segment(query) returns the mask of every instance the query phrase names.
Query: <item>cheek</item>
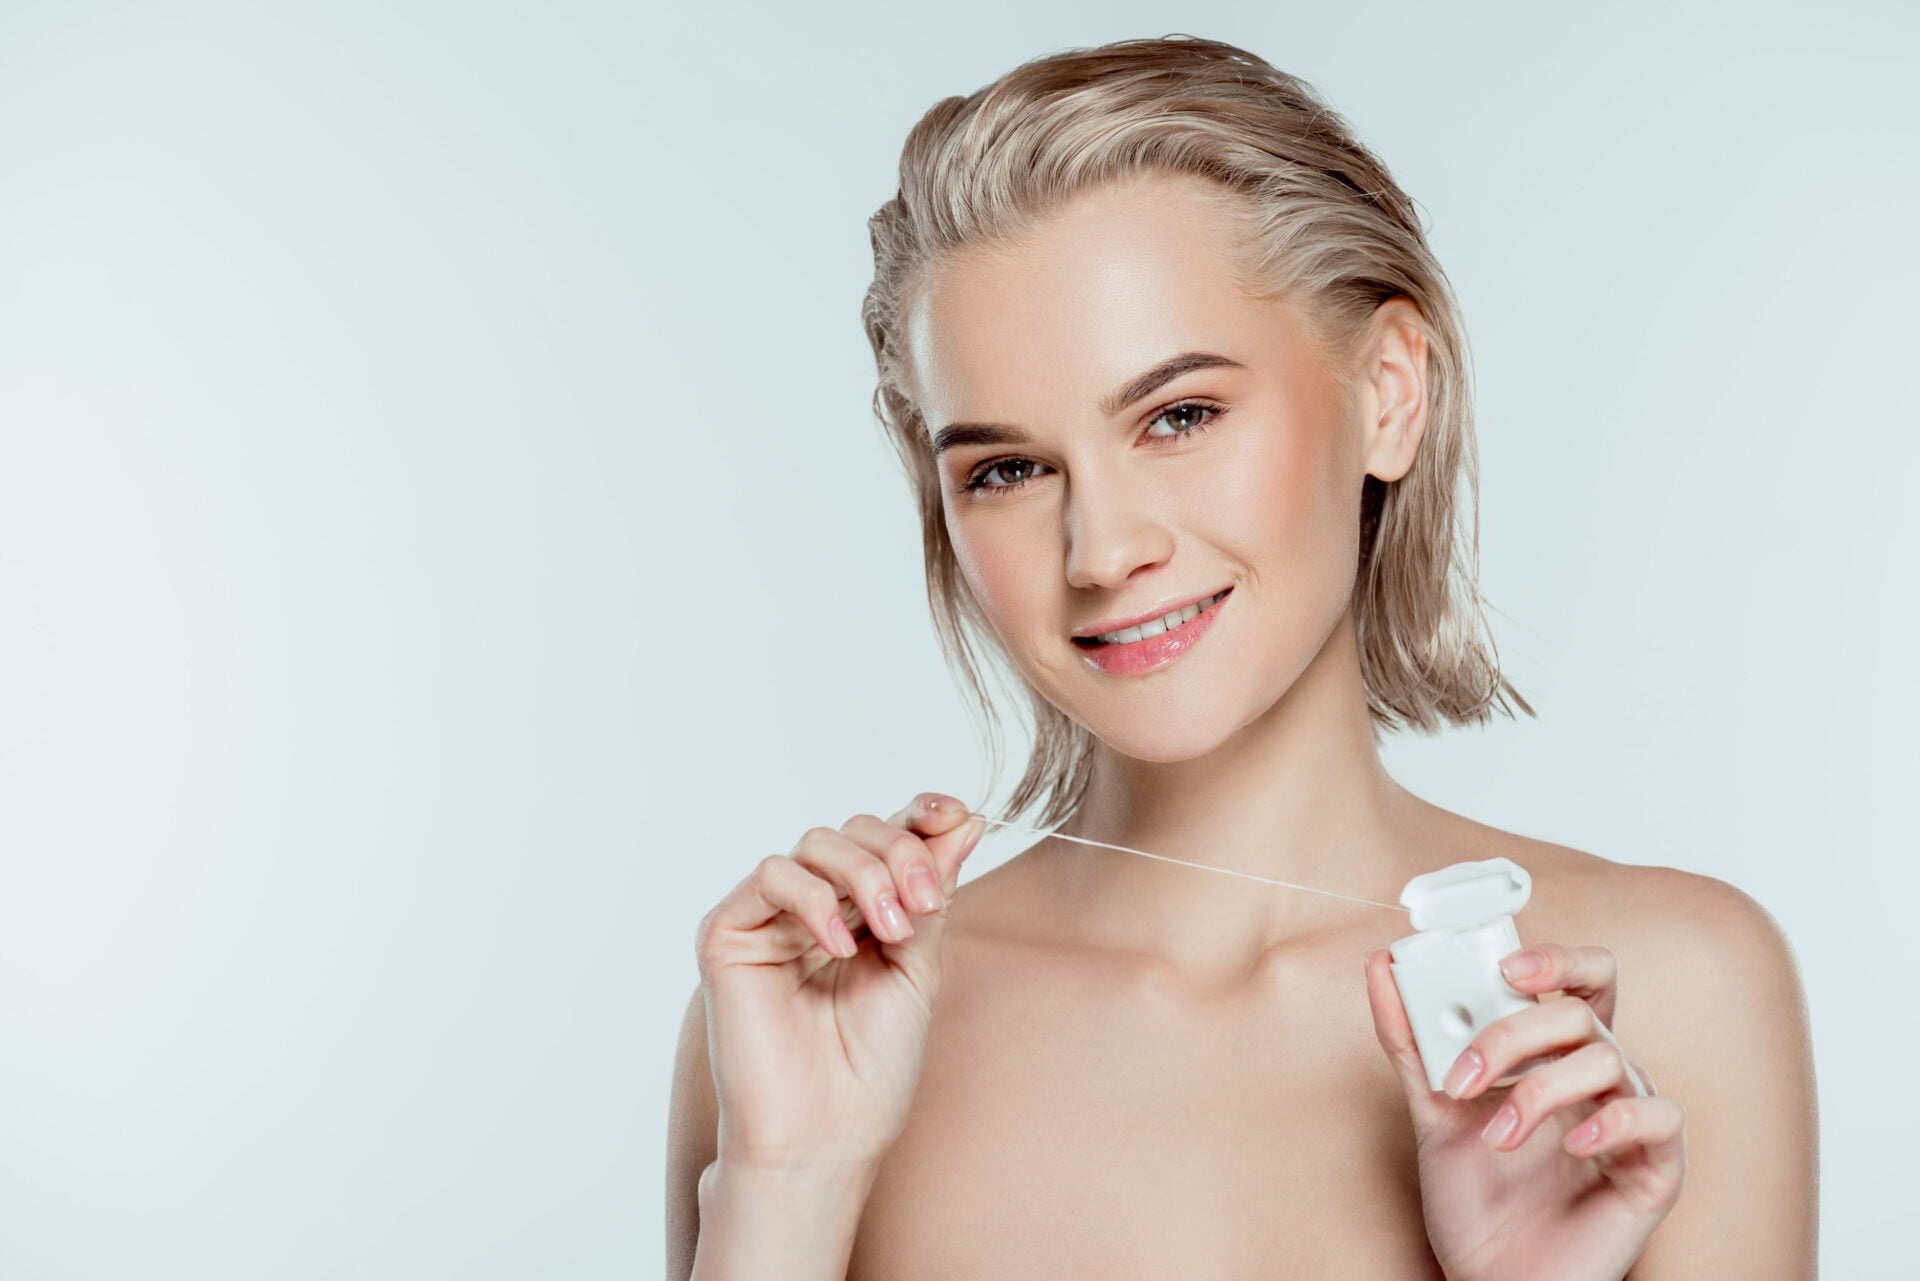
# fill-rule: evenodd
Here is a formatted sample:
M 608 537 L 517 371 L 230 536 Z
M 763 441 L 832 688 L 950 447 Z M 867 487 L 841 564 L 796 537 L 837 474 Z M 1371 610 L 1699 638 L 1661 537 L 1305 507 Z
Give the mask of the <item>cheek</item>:
M 971 538 L 958 532 L 950 521 L 947 529 L 958 569 L 1015 669 L 1037 686 L 1046 689 L 1062 678 L 1062 666 L 1075 660 L 1074 652 L 1069 647 L 1048 645 L 1045 633 L 1055 620 L 1059 557 L 1035 553 L 1037 537 L 1031 530 L 1024 537 L 1014 521 L 982 522 L 991 533 L 976 530 Z
M 988 619 L 999 629 L 1022 612 L 1022 602 L 1031 596 L 1038 559 L 1031 554 L 1031 542 L 1009 537 L 994 537 L 990 527 L 967 532 L 950 519 L 947 524 L 948 535 L 959 570 Z
M 1231 518 L 1231 532 L 1245 556 L 1268 574 L 1289 578 L 1318 574 L 1339 561 L 1344 546 L 1354 541 L 1357 514 L 1342 492 L 1331 432 L 1296 428 L 1261 434 L 1257 448 L 1234 469 L 1225 493 L 1216 493 L 1217 513 Z

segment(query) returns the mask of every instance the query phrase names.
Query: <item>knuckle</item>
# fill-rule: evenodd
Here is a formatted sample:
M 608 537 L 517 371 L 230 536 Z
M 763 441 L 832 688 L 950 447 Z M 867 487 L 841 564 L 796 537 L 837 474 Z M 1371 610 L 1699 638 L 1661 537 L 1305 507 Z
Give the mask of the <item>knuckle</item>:
M 1515 1107 L 1524 1116 L 1532 1116 L 1544 1109 L 1548 1087 L 1538 1072 L 1529 1072 L 1515 1084 L 1509 1096 Z
M 839 898 L 831 884 L 817 876 L 812 876 L 806 890 L 807 903 L 811 908 L 824 914 L 837 914 Z
M 1489 1065 L 1495 1065 L 1503 1061 L 1502 1056 L 1510 1041 L 1510 1031 L 1504 1025 L 1494 1024 L 1486 1028 L 1476 1040 L 1474 1044 L 1483 1062 Z
M 807 829 L 802 835 L 794 847 L 796 851 L 809 847 L 817 847 L 825 840 L 839 834 L 835 830 L 824 826 L 817 825 Z
M 888 837 L 883 847 L 889 862 L 902 864 L 924 853 L 924 842 L 912 833 L 902 830 L 897 830 L 895 835 Z
M 695 929 L 694 950 L 697 968 L 704 981 L 720 963 L 724 959 L 720 931 L 718 927 L 719 904 L 701 918 Z
M 895 886 L 892 872 L 885 864 L 876 859 L 870 861 L 859 879 L 863 894 L 876 901 L 881 895 L 895 892 Z
M 1604 986 L 1616 983 L 1619 971 L 1617 958 L 1611 950 L 1603 946 L 1595 946 L 1589 949 L 1592 965 L 1596 972 L 1599 985 Z
M 883 824 L 883 820 L 873 814 L 866 812 L 860 812 L 851 817 L 842 826 L 840 832 L 851 834 L 853 828 L 878 824 Z

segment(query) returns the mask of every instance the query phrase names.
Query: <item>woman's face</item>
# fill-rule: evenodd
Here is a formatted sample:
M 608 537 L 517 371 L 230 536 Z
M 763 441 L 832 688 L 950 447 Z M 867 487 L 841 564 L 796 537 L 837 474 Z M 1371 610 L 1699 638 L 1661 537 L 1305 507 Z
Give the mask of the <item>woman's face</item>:
M 936 451 L 947 527 L 964 577 L 1022 674 L 1052 703 L 1114 749 L 1140 760 L 1170 761 L 1202 756 L 1281 699 L 1336 629 L 1355 583 L 1362 481 L 1370 469 L 1395 479 L 1411 461 L 1411 445 L 1359 427 L 1380 405 L 1374 388 L 1346 415 L 1334 376 L 1320 366 L 1302 317 L 1290 304 L 1247 302 L 1230 278 L 1230 227 L 1195 180 L 1156 176 L 1082 196 L 1026 243 L 943 265 L 916 298 L 907 323 L 921 406 Z M 1074 636 L 1228 591 L 1208 613 L 1142 643 L 1086 648 Z M 1149 375 L 1183 356 L 1192 367 L 1166 379 Z

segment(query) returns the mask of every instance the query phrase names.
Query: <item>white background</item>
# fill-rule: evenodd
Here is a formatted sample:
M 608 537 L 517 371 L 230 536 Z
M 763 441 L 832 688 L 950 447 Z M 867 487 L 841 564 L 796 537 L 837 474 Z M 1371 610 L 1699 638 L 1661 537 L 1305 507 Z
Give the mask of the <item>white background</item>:
M 862 810 L 888 814 L 921 789 L 988 801 L 978 740 L 932 640 L 910 498 L 868 408 L 873 371 L 856 312 L 872 267 L 864 220 L 892 192 L 899 145 L 922 111 L 1045 51 L 1180 30 L 1236 42 L 1318 85 L 1419 202 L 1466 311 L 1480 389 L 1483 579 L 1503 660 L 1542 718 L 1392 744 L 1388 765 L 1415 792 L 1482 821 L 1629 862 L 1675 865 L 1732 881 L 1769 907 L 1794 941 L 1811 1000 L 1821 1095 L 1824 1265 L 1835 1278 L 1910 1277 L 1915 1025 L 1907 947 L 1916 880 L 1915 317 L 1920 138 L 1914 8 L 1890 4 L 1679 6 L 1140 4 L 807 5 L 10 3 L 0 16 L 0 1275 L 33 1278 L 615 1278 L 658 1274 L 668 1077 L 701 915 L 764 855 Z M 970 875 L 1019 848 L 989 836 Z

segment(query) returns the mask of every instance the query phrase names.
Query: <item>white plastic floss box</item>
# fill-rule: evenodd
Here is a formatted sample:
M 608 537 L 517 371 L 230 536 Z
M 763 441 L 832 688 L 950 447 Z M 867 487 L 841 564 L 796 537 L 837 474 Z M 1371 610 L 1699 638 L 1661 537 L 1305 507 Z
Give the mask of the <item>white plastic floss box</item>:
M 1417 933 L 1390 943 L 1391 971 L 1404 1005 L 1431 1089 L 1439 1091 L 1449 1069 L 1478 1032 L 1489 1023 L 1537 1003 L 1535 998 L 1508 985 L 1497 963 L 1522 947 L 1512 917 L 1530 900 L 1531 878 L 1523 868 L 1504 857 L 1456 864 L 1412 878 L 1398 900 L 1408 910 Z

